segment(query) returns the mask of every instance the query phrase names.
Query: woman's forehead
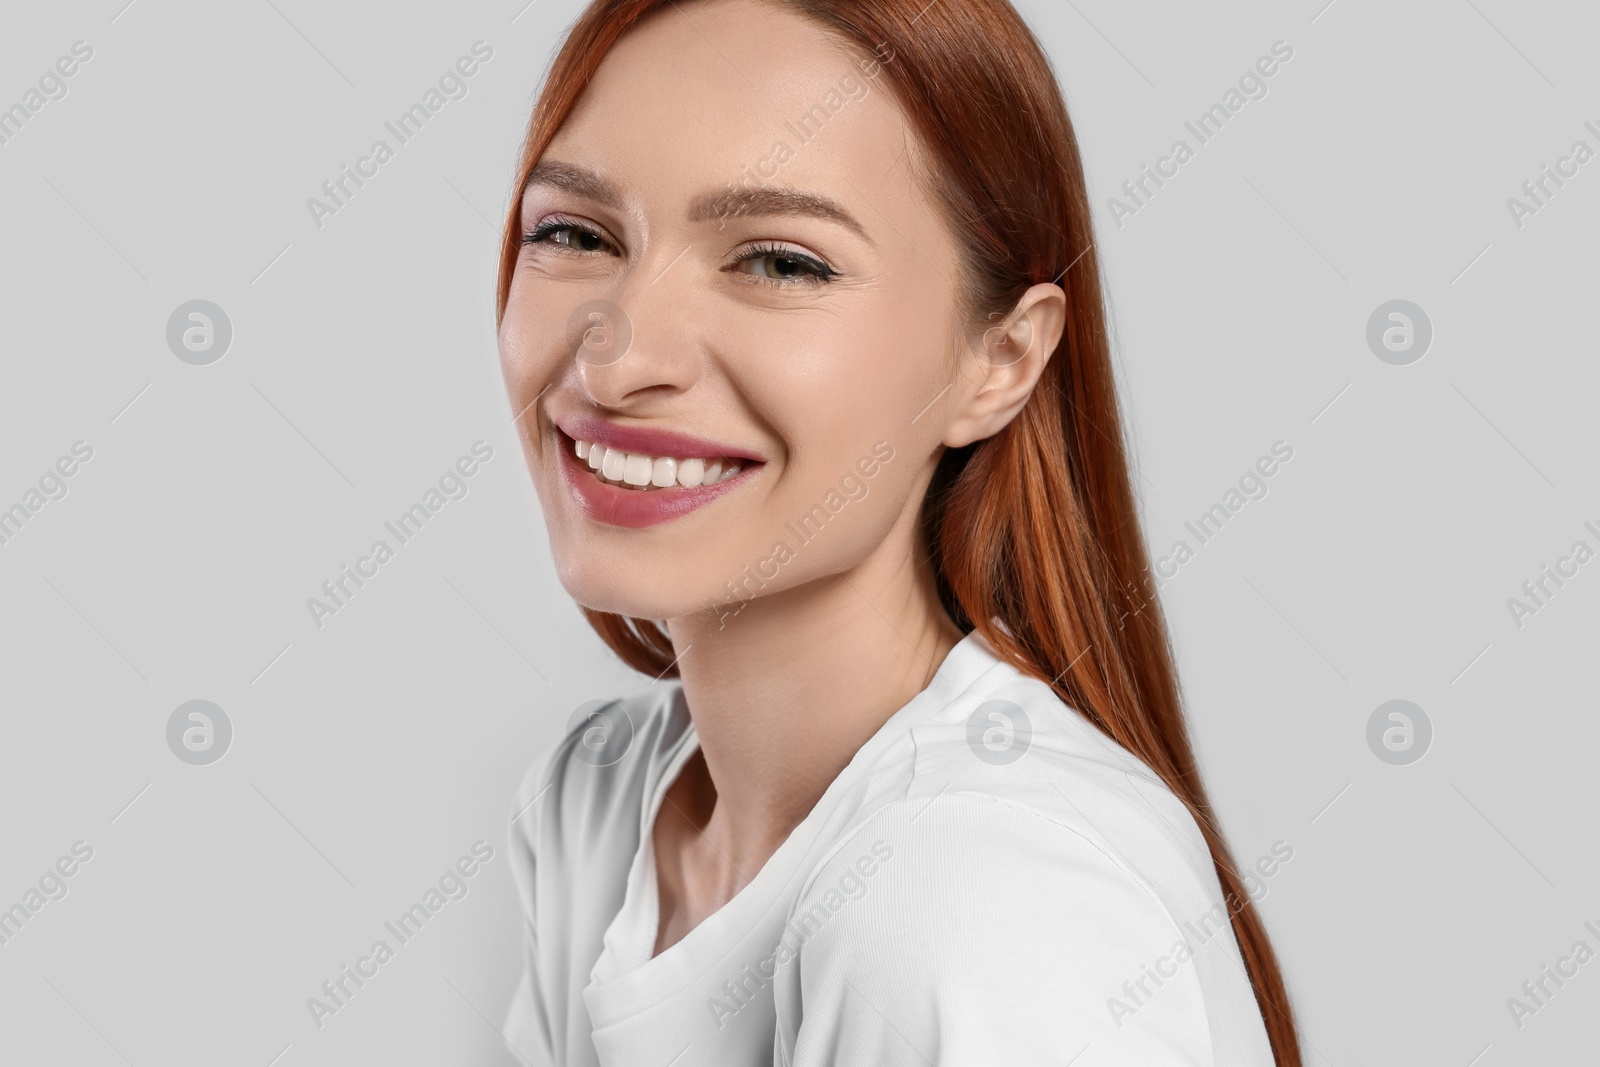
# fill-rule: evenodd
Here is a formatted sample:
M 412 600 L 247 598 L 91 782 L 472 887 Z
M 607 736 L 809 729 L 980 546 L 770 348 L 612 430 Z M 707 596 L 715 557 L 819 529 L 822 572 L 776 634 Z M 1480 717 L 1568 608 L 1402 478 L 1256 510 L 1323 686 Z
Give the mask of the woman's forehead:
M 811 171 L 829 170 L 854 180 L 861 173 L 883 174 L 903 153 L 909 138 L 905 117 L 890 93 L 880 64 L 847 48 L 836 35 L 778 5 L 735 0 L 667 7 L 631 30 L 608 53 L 550 146 L 550 154 L 602 163 L 607 171 L 637 173 L 653 184 L 693 173 L 702 185 L 791 184 Z M 624 182 L 631 174 L 613 172 L 612 177 Z

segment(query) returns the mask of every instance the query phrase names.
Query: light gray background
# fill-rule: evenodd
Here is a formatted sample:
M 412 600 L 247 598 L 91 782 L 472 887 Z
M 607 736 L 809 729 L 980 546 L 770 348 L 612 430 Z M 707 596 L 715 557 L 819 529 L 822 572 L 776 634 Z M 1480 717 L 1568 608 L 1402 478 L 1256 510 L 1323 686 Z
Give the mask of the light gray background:
M 8 6 L 0 39 L 0 105 L 9 105 L 80 38 L 95 55 L 0 153 L 4 389 L 0 389 L 0 506 L 10 506 L 79 438 L 95 456 L 1 549 L 0 907 L 10 905 L 79 838 L 95 855 L 0 953 L 0 1060 L 91 1065 L 518 1063 L 495 1032 L 517 975 L 521 931 L 503 844 L 513 791 L 580 702 L 643 685 L 602 647 L 557 583 L 496 362 L 492 308 L 497 233 L 532 95 L 577 0 L 411 5 L 102 0 Z M 1241 862 L 1284 840 L 1296 850 L 1261 904 L 1303 1022 L 1308 1063 L 1529 1065 L 1592 1057 L 1600 962 L 1591 962 L 1519 1030 L 1505 1001 L 1600 922 L 1594 837 L 1596 561 L 1518 629 L 1505 602 L 1600 520 L 1594 453 L 1597 159 L 1518 229 L 1505 201 L 1600 122 L 1593 5 L 1474 0 L 1205 5 L 1026 0 L 1021 6 L 1055 60 L 1088 164 L 1149 539 L 1159 555 L 1279 439 L 1295 457 L 1164 589 L 1207 783 Z M 469 488 L 318 631 L 304 604 L 480 438 L 496 451 Z M 320 1031 L 304 1004 L 480 837 L 496 857 Z M 480 38 L 495 50 L 469 87 L 318 230 L 304 204 Z M 1105 202 L 1281 38 L 1295 58 L 1135 216 L 1116 227 Z M 225 308 L 235 336 L 223 360 L 201 368 L 174 359 L 163 336 L 172 309 L 199 297 Z M 1431 751 L 1409 767 L 1381 763 L 1364 739 L 1370 712 L 1393 697 L 1420 704 L 1435 727 Z M 220 763 L 190 767 L 166 748 L 168 715 L 196 697 L 224 707 L 236 734 Z M 1420 363 L 1389 366 L 1366 347 L 1368 314 L 1397 297 L 1425 308 L 1436 336 Z

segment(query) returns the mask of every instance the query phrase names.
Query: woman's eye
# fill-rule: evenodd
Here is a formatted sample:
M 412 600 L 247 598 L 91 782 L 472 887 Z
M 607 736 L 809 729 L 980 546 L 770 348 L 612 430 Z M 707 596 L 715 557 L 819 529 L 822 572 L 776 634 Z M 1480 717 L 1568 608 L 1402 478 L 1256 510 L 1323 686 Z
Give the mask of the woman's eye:
M 736 265 L 741 271 L 763 279 L 781 283 L 816 284 L 830 280 L 837 273 L 821 261 L 789 250 L 773 248 L 758 248 L 746 253 Z
M 525 236 L 525 242 L 531 245 L 543 243 L 557 244 L 578 252 L 594 252 L 603 249 L 606 245 L 604 238 L 590 230 L 569 223 L 555 222 L 547 222 L 539 226 Z
M 564 227 L 553 232 L 550 236 L 553 242 L 584 251 L 594 251 L 599 249 L 603 243 L 602 239 L 596 234 L 573 227 Z

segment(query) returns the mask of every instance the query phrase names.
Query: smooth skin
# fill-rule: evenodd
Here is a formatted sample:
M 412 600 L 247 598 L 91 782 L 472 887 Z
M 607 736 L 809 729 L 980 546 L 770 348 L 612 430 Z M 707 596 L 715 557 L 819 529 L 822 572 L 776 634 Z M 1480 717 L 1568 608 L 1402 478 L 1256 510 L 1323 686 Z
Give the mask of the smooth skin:
M 862 58 L 811 22 L 757 0 L 710 0 L 665 8 L 619 41 L 543 157 L 604 179 L 618 196 L 613 205 L 569 181 L 530 183 L 521 206 L 525 234 L 552 220 L 570 224 L 522 246 L 499 335 L 502 365 L 563 587 L 583 606 L 666 622 L 701 747 L 669 789 L 653 830 L 660 904 L 656 955 L 673 945 L 748 883 L 885 719 L 923 690 L 961 633 L 942 608 L 916 524 L 920 506 L 942 451 L 994 435 L 1023 408 L 1065 326 L 1065 294 L 1056 284 L 1034 284 L 1000 324 L 961 322 L 957 315 L 958 241 L 919 179 L 920 147 L 886 82 L 863 73 Z M 552 417 L 579 412 L 623 424 L 670 429 L 756 450 L 766 461 L 743 487 L 684 517 L 640 530 L 609 526 L 583 515 L 563 484 Z M 859 224 L 768 207 L 707 213 L 703 200 L 727 190 L 765 158 L 763 181 L 744 185 L 826 196 Z M 568 320 L 574 308 L 594 298 L 615 302 L 632 322 L 632 348 L 616 361 L 581 360 Z M 801 543 L 784 526 L 820 503 L 880 440 L 895 453 L 812 541 Z M 781 539 L 794 554 L 742 609 L 725 585 L 767 558 Z M 848 79 L 842 105 L 807 143 L 786 128 Z M 794 155 L 780 166 L 771 161 L 781 139 Z

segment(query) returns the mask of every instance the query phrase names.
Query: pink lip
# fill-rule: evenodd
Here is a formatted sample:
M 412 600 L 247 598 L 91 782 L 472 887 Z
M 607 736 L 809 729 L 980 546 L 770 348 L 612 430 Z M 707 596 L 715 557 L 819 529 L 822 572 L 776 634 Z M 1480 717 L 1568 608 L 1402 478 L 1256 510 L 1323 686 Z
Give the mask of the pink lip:
M 689 488 L 682 486 L 648 490 L 626 489 L 601 481 L 587 463 L 576 456 L 573 440 L 563 431 L 555 435 L 563 479 L 574 502 L 590 519 L 610 525 L 628 528 L 644 528 L 682 517 L 743 486 L 760 466 L 760 462 L 743 461 L 739 474 L 712 485 Z M 691 450 L 683 452 L 663 451 L 648 454 L 692 457 L 718 454 Z M 678 441 L 688 440 L 677 435 L 666 434 Z M 664 432 L 652 431 L 649 436 L 655 437 Z M 608 446 L 626 448 L 626 443 Z M 647 450 L 642 446 L 636 446 L 641 453 Z
M 622 425 L 589 415 L 562 415 L 554 420 L 563 433 L 574 440 L 588 441 L 627 452 L 682 458 L 719 458 L 745 461 L 740 466 L 765 462 L 760 454 L 733 446 L 666 430 Z

